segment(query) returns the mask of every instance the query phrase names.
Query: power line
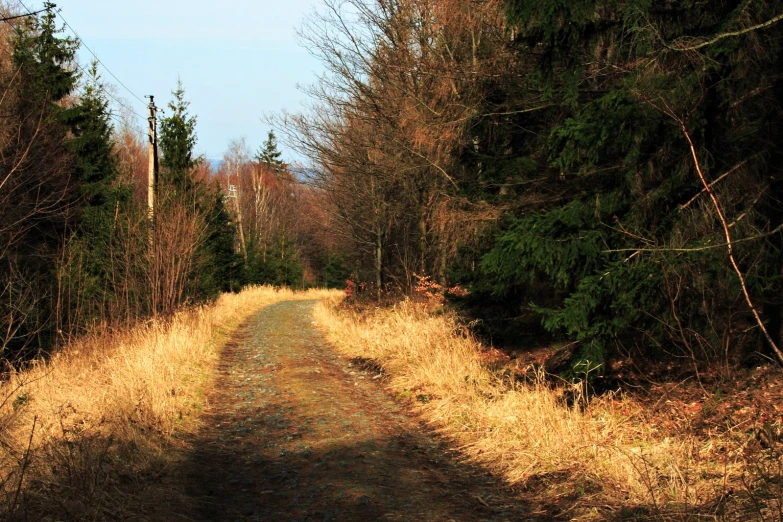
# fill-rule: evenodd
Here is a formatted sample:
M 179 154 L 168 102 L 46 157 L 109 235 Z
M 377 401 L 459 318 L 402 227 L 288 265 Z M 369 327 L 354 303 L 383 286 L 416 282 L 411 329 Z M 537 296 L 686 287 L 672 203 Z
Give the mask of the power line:
M 37 11 L 33 12 L 29 12 L 24 14 L 17 15 L 0 18 L 0 22 L 8 22 L 14 20 L 28 17 L 37 15 L 46 11 L 46 9 L 44 9 Z
M 100 65 L 127 91 L 142 104 L 146 104 L 142 99 L 131 90 L 112 72 L 84 42 L 82 38 L 64 18 L 61 14 L 60 9 L 55 12 L 62 20 L 67 27 L 73 32 L 79 42 L 80 41 Z
M 127 91 L 142 104 L 146 105 L 146 102 L 143 100 L 130 89 L 111 71 L 85 43 L 84 41 L 78 33 L 67 21 L 62 15 L 59 9 L 56 9 L 55 12 L 76 37 L 78 42 L 83 45 L 100 65 Z M 138 117 L 144 119 L 142 117 L 130 108 L 123 104 L 108 92 L 106 93 L 120 105 L 134 114 Z M 95 79 L 92 75 L 88 74 L 77 62 L 77 66 L 84 72 Z M 29 11 L 29 10 L 21 0 L 18 2 Z M 45 11 L 46 9 L 37 12 L 39 13 Z
M 125 109 L 142 120 L 144 118 L 130 107 L 121 101 L 108 90 L 104 90 L 104 92 L 121 107 Z M 0 21 L 9 22 L 11 20 L 25 17 L 34 16 L 47 11 L 47 9 L 42 9 L 42 10 L 31 12 L 24 14 L 10 17 L 0 18 Z M 97 82 L 98 78 L 94 76 L 85 70 L 77 61 L 74 62 L 80 71 Z M 96 60 L 118 81 L 120 80 L 95 56 Z M 18 1 L 27 11 L 31 10 L 20 0 Z M 122 84 L 131 94 L 135 96 L 135 94 Z M 81 40 L 77 33 L 77 39 Z M 94 56 L 96 55 L 90 51 Z M 83 93 L 81 93 L 83 97 Z
M 55 12 L 76 37 L 78 42 L 84 46 L 101 66 L 127 91 L 135 98 L 145 105 L 147 104 L 123 83 L 97 56 L 92 50 L 87 47 L 80 35 L 76 31 L 64 18 L 57 9 Z M 102 91 L 115 102 L 120 107 L 143 121 L 144 117 L 114 95 L 107 88 Z M 85 69 L 78 61 L 73 60 L 77 67 L 83 74 L 92 79 L 97 83 L 98 78 Z M 108 112 L 109 117 L 119 123 L 125 125 L 127 122 L 111 111 Z M 33 16 L 48 11 L 48 8 L 37 11 L 11 18 L 20 18 L 24 16 Z M 17 0 L 27 11 L 31 11 L 22 0 Z M 82 89 L 76 88 L 82 98 L 86 95 Z M 133 130 L 138 133 L 138 128 Z
M 140 115 L 129 106 L 125 104 L 112 94 L 109 90 L 103 89 L 103 92 L 107 95 L 113 100 L 121 107 L 125 109 L 137 117 L 143 120 L 143 117 Z M 97 82 L 98 78 L 87 71 L 77 62 L 74 62 L 82 73 L 83 73 Z
M 34 16 L 48 11 L 48 9 L 43 9 L 36 11 L 32 11 L 20 0 L 18 1 L 28 12 L 23 14 L 5 17 L 0 18 L 0 22 L 9 22 L 13 20 Z M 103 92 L 116 102 L 119 106 L 125 109 L 137 117 L 143 119 L 138 113 L 115 97 L 110 91 L 104 89 Z M 116 80 L 132 95 L 144 103 L 141 99 L 137 96 L 114 75 L 103 62 L 100 61 L 95 54 L 88 48 L 90 52 L 95 58 L 104 68 Z M 128 123 L 119 116 L 110 111 L 106 115 L 124 126 Z M 80 71 L 97 82 L 98 78 L 94 76 L 84 69 L 77 61 L 74 62 Z M 61 15 L 57 13 L 63 21 L 76 36 L 79 41 L 83 43 L 83 40 Z M 86 97 L 83 88 L 77 87 L 77 92 L 82 97 Z M 138 129 L 132 128 L 134 132 L 143 137 Z
M 129 125 L 127 121 L 116 115 L 110 113 L 109 117 L 116 122 L 119 126 L 114 128 L 119 129 L 123 128 L 128 130 L 133 133 L 136 137 L 142 141 L 146 141 L 146 135 L 140 130 L 136 127 Z
M 136 136 L 143 141 L 146 137 L 137 127 L 130 125 L 129 122 L 113 112 L 114 111 L 109 110 L 106 114 L 108 118 L 112 119 L 122 127 L 126 128 L 133 132 Z M 83 87 L 77 87 L 76 90 L 77 94 L 83 98 L 86 94 Z

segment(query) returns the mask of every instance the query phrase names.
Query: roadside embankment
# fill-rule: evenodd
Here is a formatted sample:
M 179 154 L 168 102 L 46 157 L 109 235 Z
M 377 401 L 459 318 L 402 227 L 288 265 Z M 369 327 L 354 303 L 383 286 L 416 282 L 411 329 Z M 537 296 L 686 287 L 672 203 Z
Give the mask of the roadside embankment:
M 555 387 L 539 373 L 524 380 L 512 379 L 486 362 L 489 352 L 448 312 L 431 313 L 411 302 L 358 312 L 333 301 L 322 301 L 315 310 L 316 322 L 325 330 L 330 341 L 348 356 L 372 360 L 367 363 L 383 368 L 389 390 L 412 405 L 432 425 L 451 440 L 466 460 L 479 464 L 525 490 L 555 516 L 586 520 L 628 517 L 679 519 L 698 513 L 711 516 L 731 511 L 760 514 L 779 509 L 773 500 L 768 505 L 756 495 L 762 469 L 772 473 L 780 455 L 768 452 L 748 459 L 747 435 L 740 427 L 701 432 L 668 422 L 671 418 L 657 418 L 640 398 L 619 393 L 593 398 L 587 407 L 577 388 L 567 383 Z
M 168 321 L 150 321 L 124 332 L 89 335 L 45 360 L 34 361 L 21 370 L 10 370 L 0 388 L 0 518 L 15 520 L 162 520 L 160 512 L 183 496 L 167 475 L 182 457 L 187 437 L 196 432 L 219 357 L 226 338 L 245 319 L 266 305 L 283 300 L 320 298 L 329 293 L 314 291 L 300 293 L 268 287 L 252 287 L 238 294 L 224 294 L 213 304 L 180 312 Z

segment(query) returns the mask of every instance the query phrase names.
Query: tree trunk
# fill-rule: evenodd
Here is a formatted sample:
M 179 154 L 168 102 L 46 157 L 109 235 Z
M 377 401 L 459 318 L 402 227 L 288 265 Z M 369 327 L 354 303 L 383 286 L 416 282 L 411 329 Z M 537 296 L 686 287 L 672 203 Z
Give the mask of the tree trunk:
M 237 177 L 236 195 L 234 199 L 235 203 L 235 208 L 237 215 L 237 221 L 240 245 L 240 251 L 243 255 L 245 265 L 247 265 L 248 259 L 244 234 L 241 206 L 241 190 L 240 167 L 239 163 L 237 160 L 236 169 L 236 179 Z
M 380 303 L 382 295 L 383 273 L 383 232 L 380 227 L 377 228 L 375 238 L 375 274 L 376 296 Z
M 426 212 L 422 208 L 418 225 L 419 231 L 420 268 L 419 269 L 421 276 L 427 275 L 427 231 Z

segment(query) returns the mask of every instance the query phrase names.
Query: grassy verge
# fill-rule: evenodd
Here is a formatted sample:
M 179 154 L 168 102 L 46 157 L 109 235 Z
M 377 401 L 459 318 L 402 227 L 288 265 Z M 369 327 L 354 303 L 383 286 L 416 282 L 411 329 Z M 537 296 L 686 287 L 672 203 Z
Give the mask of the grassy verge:
M 389 375 L 388 386 L 400 397 L 408 398 L 423 416 L 452 441 L 466 458 L 485 467 L 544 501 L 551 513 L 573 520 L 614 519 L 718 519 L 731 511 L 746 510 L 759 516 L 779 512 L 778 500 L 768 498 L 759 503 L 758 474 L 750 469 L 748 456 L 746 434 L 730 428 L 718 434 L 697 435 L 687 430 L 669 430 L 635 399 L 617 394 L 594 399 L 587 408 L 567 405 L 562 396 L 579 390 L 552 387 L 540 376 L 523 383 L 511 381 L 482 362 L 485 349 L 449 314 L 432 314 L 406 301 L 392 308 L 359 313 L 337 308 L 337 299 L 323 302 L 316 307 L 316 319 L 334 345 L 349 356 L 375 359 Z M 780 464 L 780 454 L 768 454 L 771 465 Z
M 83 338 L 46 361 L 35 361 L 22 371 L 11 371 L 0 387 L 0 518 L 11 520 L 164 520 L 166 512 L 185 498 L 169 476 L 186 449 L 186 438 L 198 429 L 200 413 L 205 405 L 205 391 L 211 382 L 224 340 L 241 322 L 262 307 L 281 300 L 321 298 L 329 293 L 314 291 L 301 293 L 256 286 L 236 295 L 223 295 L 214 304 L 178 314 L 168 322 L 152 321 L 126 332 Z

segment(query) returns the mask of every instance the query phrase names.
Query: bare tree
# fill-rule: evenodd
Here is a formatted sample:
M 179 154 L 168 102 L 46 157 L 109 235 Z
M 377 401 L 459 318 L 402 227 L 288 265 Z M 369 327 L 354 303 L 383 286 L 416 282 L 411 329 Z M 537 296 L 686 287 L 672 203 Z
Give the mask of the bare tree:
M 460 194 L 459 183 L 476 177 L 478 171 L 466 171 L 459 157 L 467 147 L 477 147 L 470 132 L 486 104 L 482 86 L 508 70 L 507 35 L 501 2 L 470 2 L 462 0 L 394 1 L 351 0 L 346 2 L 326 1 L 324 12 L 311 18 L 301 33 L 308 48 L 324 62 L 327 71 L 308 92 L 313 102 L 308 114 L 283 116 L 275 122 L 290 144 L 307 156 L 314 166 L 313 184 L 328 194 L 333 226 L 354 243 L 355 250 L 362 253 L 355 265 L 369 274 L 378 293 L 387 283 L 411 291 L 414 273 L 435 275 L 442 283 L 447 279 L 446 258 L 453 253 L 457 241 L 467 244 L 477 236 L 476 231 L 498 214 L 471 206 Z

